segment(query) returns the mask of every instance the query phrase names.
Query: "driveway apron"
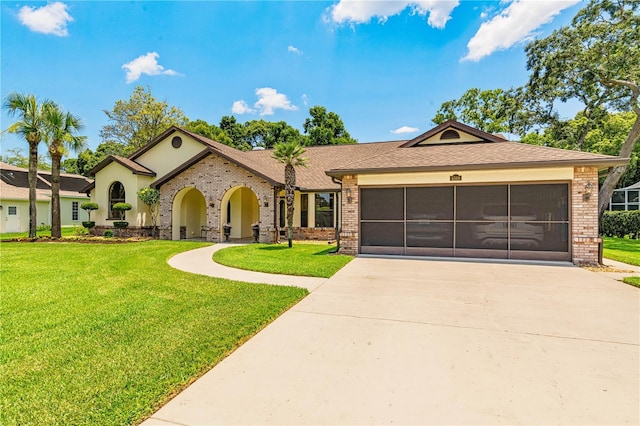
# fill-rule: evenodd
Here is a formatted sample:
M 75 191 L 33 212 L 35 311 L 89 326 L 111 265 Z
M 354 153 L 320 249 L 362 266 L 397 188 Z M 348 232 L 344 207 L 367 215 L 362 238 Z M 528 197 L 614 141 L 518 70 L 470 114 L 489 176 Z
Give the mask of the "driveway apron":
M 572 266 L 561 266 L 399 259 L 357 258 L 150 417 L 143 425 L 271 424 L 640 424 L 640 290 L 602 275 Z

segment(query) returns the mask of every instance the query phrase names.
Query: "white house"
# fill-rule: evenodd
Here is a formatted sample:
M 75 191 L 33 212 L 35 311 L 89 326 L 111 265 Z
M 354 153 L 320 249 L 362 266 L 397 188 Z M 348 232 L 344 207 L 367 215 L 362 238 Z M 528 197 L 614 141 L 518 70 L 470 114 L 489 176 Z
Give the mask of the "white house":
M 0 162 L 0 233 L 26 232 L 29 228 L 29 194 L 28 173 L 27 169 Z M 80 175 L 61 173 L 60 203 L 61 207 L 61 226 L 68 226 L 79 225 L 83 221 L 88 220 L 84 211 L 80 211 L 80 205 L 86 201 L 90 201 L 86 194 L 80 190 L 92 181 Z M 36 190 L 37 225 L 51 225 L 51 171 L 38 171 Z

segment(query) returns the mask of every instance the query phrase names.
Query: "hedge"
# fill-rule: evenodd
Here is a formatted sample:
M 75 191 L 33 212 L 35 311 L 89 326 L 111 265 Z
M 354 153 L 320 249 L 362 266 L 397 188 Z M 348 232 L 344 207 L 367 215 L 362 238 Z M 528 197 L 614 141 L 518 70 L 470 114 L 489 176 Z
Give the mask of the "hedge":
M 605 211 L 600 222 L 600 232 L 603 236 L 614 237 L 623 237 L 628 236 L 631 238 L 640 239 L 640 213 L 639 209 L 634 211 Z

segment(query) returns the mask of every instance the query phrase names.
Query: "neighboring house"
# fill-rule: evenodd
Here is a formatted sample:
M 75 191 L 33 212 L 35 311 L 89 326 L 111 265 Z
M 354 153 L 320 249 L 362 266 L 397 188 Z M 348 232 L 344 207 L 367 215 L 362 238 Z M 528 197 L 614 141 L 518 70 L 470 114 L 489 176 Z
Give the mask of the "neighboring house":
M 620 210 L 640 210 L 640 182 L 639 182 L 624 188 L 618 189 L 614 191 L 609 205 L 609 210 L 617 211 Z
M 0 162 L 0 233 L 25 232 L 29 230 L 29 194 L 28 169 L 18 167 Z M 80 211 L 80 206 L 83 202 L 88 201 L 87 194 L 81 191 L 83 187 L 87 186 L 91 180 L 79 175 L 61 173 L 60 203 L 61 207 L 61 222 L 62 226 L 78 225 L 88 218 L 81 216 L 87 214 Z M 36 187 L 36 198 L 37 220 L 38 225 L 51 225 L 51 171 L 38 171 Z
M 522 144 L 489 134 L 454 121 L 448 121 L 411 140 L 305 148 L 309 167 L 296 169 L 297 177 L 294 226 L 296 238 L 333 239 L 339 235 L 342 253 L 564 260 L 576 263 L 595 263 L 598 259 L 598 172 L 629 161 L 617 157 Z M 251 224 L 260 222 L 260 242 L 275 242 L 285 231 L 284 166 L 273 159 L 271 150 L 241 151 L 173 126 L 128 158 L 110 156 L 94 168 L 95 182 L 84 188 L 100 206 L 95 216 L 97 233 L 119 219 L 110 206 L 123 200 L 134 206 L 124 217 L 135 229 L 151 225 L 147 207 L 137 199 L 137 190 L 148 186 L 159 189 L 161 194 L 159 225 L 160 237 L 164 239 L 205 238 L 210 241 L 222 241 L 224 224 L 231 224 L 231 238 L 251 237 Z

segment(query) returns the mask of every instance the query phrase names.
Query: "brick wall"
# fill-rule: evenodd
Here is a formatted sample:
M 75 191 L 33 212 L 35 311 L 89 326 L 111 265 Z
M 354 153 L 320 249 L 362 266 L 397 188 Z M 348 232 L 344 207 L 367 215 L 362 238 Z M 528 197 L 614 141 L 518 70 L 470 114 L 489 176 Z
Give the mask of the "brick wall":
M 252 190 L 259 202 L 260 230 L 260 242 L 272 243 L 276 236 L 274 225 L 274 212 L 273 189 L 272 185 L 253 173 L 227 160 L 212 154 L 182 172 L 160 188 L 159 230 L 161 239 L 172 239 L 172 219 L 173 201 L 178 193 L 185 188 L 197 188 L 204 197 L 206 206 L 206 240 L 217 242 L 224 240 L 221 219 L 222 200 L 227 191 L 238 186 L 243 186 Z M 268 200 L 268 207 L 263 204 L 264 199 Z
M 293 227 L 293 240 L 307 240 L 330 241 L 335 241 L 336 237 L 336 233 L 335 228 L 328 227 L 320 228 L 309 228 Z M 279 228 L 280 236 L 280 241 L 287 241 L 287 228 Z
M 574 167 L 574 179 L 572 183 L 571 195 L 572 201 L 571 223 L 572 227 L 572 238 L 571 242 L 573 263 L 577 265 L 595 265 L 598 261 L 599 244 L 602 240 L 599 236 L 598 221 L 598 172 L 596 167 Z M 586 195 L 585 184 L 591 183 L 592 188 L 590 196 Z
M 359 191 L 357 182 L 357 176 L 353 175 L 344 175 L 342 181 L 342 224 L 340 236 L 341 240 L 341 247 L 340 252 L 345 254 L 356 255 L 358 251 L 359 227 Z M 347 189 L 350 189 L 351 195 L 351 201 L 350 203 L 345 194 Z

